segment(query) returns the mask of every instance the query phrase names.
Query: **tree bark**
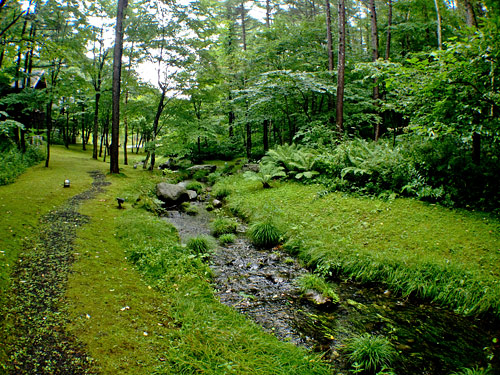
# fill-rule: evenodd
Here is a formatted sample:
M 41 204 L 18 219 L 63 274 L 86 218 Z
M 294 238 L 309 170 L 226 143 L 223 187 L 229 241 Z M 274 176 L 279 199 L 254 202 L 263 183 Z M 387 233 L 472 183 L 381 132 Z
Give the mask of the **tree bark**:
M 246 18 L 244 2 L 243 0 L 241 3 L 241 10 L 242 36 L 243 49 L 245 52 L 247 48 L 246 39 Z
M 110 155 L 110 174 L 119 173 L 119 166 L 118 162 L 119 150 L 119 132 L 120 110 L 120 94 L 121 72 L 123 45 L 123 21 L 126 8 L 128 4 L 128 0 L 118 0 L 117 17 L 116 23 L 114 52 L 113 71 L 113 79 L 112 94 L 113 98 L 112 103 L 112 135 Z
M 464 4 L 466 12 L 466 22 L 467 26 L 472 27 L 477 27 L 477 22 L 473 5 L 470 0 L 464 0 Z
M 266 27 L 269 28 L 270 26 L 270 19 L 271 13 L 270 0 L 266 0 Z
M 441 50 L 442 50 L 442 35 L 441 16 L 438 1 L 440 0 L 434 0 L 435 7 L 436 11 L 437 23 L 437 29 L 438 49 Z
M 337 96 L 336 111 L 337 109 L 336 128 L 338 133 L 339 139 L 342 139 L 344 129 L 343 122 L 343 110 L 344 88 L 345 84 L 344 80 L 345 70 L 345 31 L 346 17 L 345 4 L 344 0 L 339 0 L 338 7 L 339 38 L 338 55 Z
M 392 17 L 393 13 L 392 0 L 388 0 L 388 23 L 386 41 L 385 58 L 386 62 L 388 59 L 389 61 L 390 55 L 392 32 L 391 27 L 392 29 Z
M 152 137 L 154 143 L 158 134 L 158 129 L 159 121 L 165 107 L 165 100 L 167 88 L 168 87 L 164 86 L 162 87 L 161 96 L 158 105 L 157 110 L 153 124 L 153 128 Z M 155 161 L 155 150 L 153 147 L 153 150 L 147 153 L 150 155 L 151 159 L 149 170 L 153 170 L 154 169 Z
M 263 144 L 264 152 L 267 152 L 269 149 L 269 128 L 270 120 L 266 119 L 263 122 Z
M 377 25 L 377 20 L 376 9 L 374 0 L 370 0 L 369 3 L 370 12 L 371 28 L 371 35 L 372 57 L 372 61 L 377 61 L 379 54 L 379 45 Z M 373 96 L 374 101 L 377 101 L 379 99 L 380 95 L 377 79 L 374 79 Z M 377 141 L 380 135 L 380 124 L 378 121 L 375 125 L 374 132 L 374 140 Z
M 47 105 L 46 110 L 46 125 L 47 133 L 46 131 L 47 139 L 47 153 L 46 158 L 45 167 L 48 168 L 50 159 L 50 145 L 51 141 L 52 121 L 52 107 L 53 103 L 51 99 Z

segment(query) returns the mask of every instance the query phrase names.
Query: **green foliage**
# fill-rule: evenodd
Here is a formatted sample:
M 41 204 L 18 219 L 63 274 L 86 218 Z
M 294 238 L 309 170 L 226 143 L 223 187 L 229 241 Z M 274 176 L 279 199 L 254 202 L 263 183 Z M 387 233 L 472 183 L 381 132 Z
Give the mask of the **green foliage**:
M 270 248 L 279 244 L 282 240 L 283 234 L 272 221 L 270 219 L 252 224 L 247 233 L 248 236 L 253 244 L 258 247 L 265 248 Z
M 493 372 L 488 369 L 481 368 L 477 366 L 474 368 L 465 368 L 458 371 L 452 373 L 451 375 L 488 375 L 493 374 L 491 373 Z
M 204 235 L 200 236 L 189 238 L 186 244 L 187 248 L 194 252 L 195 254 L 200 255 L 204 255 L 208 253 L 213 250 L 215 246 L 214 239 L 209 236 Z
M 186 186 L 186 189 L 196 191 L 198 195 L 199 194 L 203 191 L 203 186 L 200 182 L 196 181 L 191 181 L 193 182 L 189 182 Z
M 357 364 L 357 367 L 363 369 L 366 373 L 370 373 L 372 374 L 385 367 L 390 367 L 393 362 L 397 357 L 397 352 L 388 339 L 384 337 L 372 335 L 368 333 L 351 339 L 346 342 L 344 350 L 346 353 L 349 361 L 353 364 Z
M 224 234 L 235 233 L 236 233 L 238 226 L 238 224 L 234 219 L 225 217 L 217 217 L 211 224 L 211 226 L 212 232 L 215 237 L 218 237 Z
M 309 290 L 313 290 L 319 293 L 323 296 L 328 299 L 333 303 L 338 303 L 340 300 L 340 298 L 333 288 L 331 284 L 327 282 L 324 278 L 312 273 L 308 273 L 298 278 L 296 282 L 300 289 L 303 294 Z
M 15 147 L 8 148 L 0 153 L 0 185 L 6 185 L 15 181 L 16 177 L 23 173 L 27 168 L 40 162 L 45 159 L 45 154 L 40 147 L 28 145 L 25 153 L 23 153 Z
M 316 155 L 302 147 L 293 144 L 291 145 L 286 145 L 280 146 L 268 151 L 266 155 L 263 159 L 263 163 L 268 163 L 283 168 L 288 177 L 300 180 L 302 179 L 307 180 L 318 174 L 318 171 L 314 170 L 316 163 Z
M 229 233 L 219 236 L 219 243 L 223 246 L 225 246 L 229 244 L 234 243 L 236 239 L 236 235 L 232 233 Z
M 247 171 L 243 174 L 244 178 L 248 179 L 248 180 L 262 183 L 263 188 L 271 188 L 270 182 L 274 179 L 278 177 L 285 177 L 286 173 L 284 172 L 284 168 L 268 162 L 269 163 L 261 163 L 259 166 L 259 172 Z
M 214 189 L 212 194 L 216 199 L 223 200 L 228 197 L 231 193 L 231 189 L 228 187 L 223 185 L 219 185 Z

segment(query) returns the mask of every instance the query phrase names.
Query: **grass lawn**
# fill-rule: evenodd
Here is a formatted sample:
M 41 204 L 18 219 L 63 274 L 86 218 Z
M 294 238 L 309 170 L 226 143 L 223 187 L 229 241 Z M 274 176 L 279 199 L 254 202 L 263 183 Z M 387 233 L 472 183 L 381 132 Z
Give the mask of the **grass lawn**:
M 493 217 L 480 213 L 452 210 L 409 199 L 384 200 L 354 197 L 340 193 L 333 193 L 323 196 L 321 186 L 306 186 L 294 183 L 276 183 L 273 189 L 262 189 L 261 184 L 244 180 L 240 175 L 220 181 L 219 186 L 225 185 L 233 191 L 228 199 L 231 209 L 252 222 L 271 217 L 287 234 L 286 249 L 295 253 L 307 264 L 323 275 L 336 275 L 368 282 L 382 282 L 405 295 L 412 294 L 441 303 L 465 314 L 473 314 L 489 311 L 500 316 L 500 275 L 498 267 L 500 260 L 500 222 Z

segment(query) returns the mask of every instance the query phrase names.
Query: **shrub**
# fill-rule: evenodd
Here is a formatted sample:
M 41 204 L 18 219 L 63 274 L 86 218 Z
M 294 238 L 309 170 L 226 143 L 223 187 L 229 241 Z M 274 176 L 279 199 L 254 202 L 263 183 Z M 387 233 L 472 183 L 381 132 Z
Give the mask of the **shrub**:
M 323 278 L 315 274 L 308 273 L 300 277 L 296 282 L 300 289 L 301 293 L 305 294 L 309 290 L 313 290 L 319 293 L 323 296 L 328 299 L 333 303 L 337 303 L 341 300 L 338 295 L 334 290 L 331 284 L 329 283 Z
M 368 373 L 374 373 L 384 367 L 390 367 L 392 362 L 397 358 L 397 352 L 388 339 L 382 336 L 372 335 L 367 333 L 365 334 L 348 340 L 345 346 L 345 350 L 348 359 L 352 364 L 356 363 L 357 364 Z
M 40 147 L 28 145 L 24 154 L 14 146 L 8 148 L 0 153 L 0 185 L 6 185 L 11 183 L 29 167 L 41 162 L 45 157 L 44 151 Z
M 197 194 L 200 194 L 203 190 L 203 186 L 200 182 L 196 181 L 191 181 L 193 182 L 189 182 L 186 186 L 186 189 L 196 191 Z
M 213 235 L 217 237 L 218 237 L 224 234 L 232 233 L 236 233 L 238 227 L 238 223 L 233 219 L 232 219 L 225 217 L 219 217 L 221 218 L 217 218 L 211 223 L 212 231 Z
M 235 243 L 234 242 L 236 238 L 236 235 L 232 233 L 228 233 L 224 234 L 219 237 L 219 241 L 222 246 L 224 246 L 231 243 Z
M 204 235 L 200 235 L 202 236 L 193 237 L 188 240 L 186 245 L 188 249 L 192 250 L 195 254 L 202 255 L 206 254 L 215 248 L 214 243 L 214 242 L 212 237 Z
M 255 246 L 263 248 L 269 248 L 277 245 L 281 242 L 282 235 L 281 231 L 277 228 L 273 222 L 269 220 L 264 221 L 255 223 L 251 226 L 248 232 L 248 235 L 251 241 Z

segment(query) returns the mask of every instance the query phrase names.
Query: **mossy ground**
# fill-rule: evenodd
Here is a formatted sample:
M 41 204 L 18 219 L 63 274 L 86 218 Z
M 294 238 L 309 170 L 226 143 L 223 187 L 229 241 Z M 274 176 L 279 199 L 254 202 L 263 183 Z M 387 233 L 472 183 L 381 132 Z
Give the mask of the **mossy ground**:
M 252 222 L 270 217 L 280 224 L 304 261 L 321 273 L 352 277 L 361 281 L 386 283 L 393 289 L 405 294 L 414 294 L 446 305 L 466 314 L 474 314 L 489 311 L 500 316 L 500 276 L 498 266 L 500 259 L 500 221 L 483 213 L 453 210 L 409 199 L 395 199 L 390 201 L 368 198 L 361 198 L 339 193 L 323 194 L 323 188 L 317 185 L 309 186 L 293 183 L 276 183 L 274 189 L 262 189 L 259 184 L 247 181 L 238 175 L 219 182 L 233 191 L 228 200 L 231 209 Z

